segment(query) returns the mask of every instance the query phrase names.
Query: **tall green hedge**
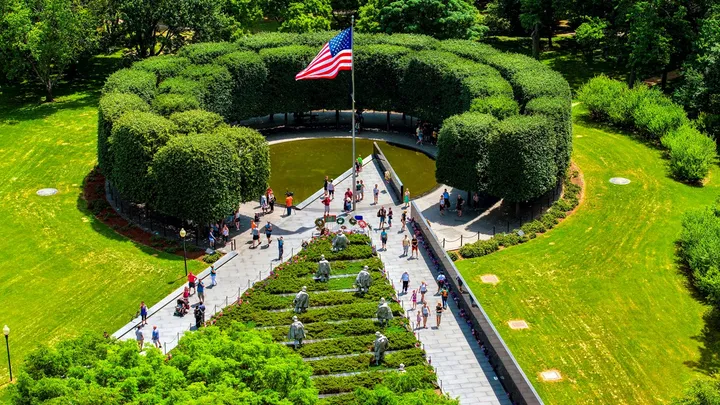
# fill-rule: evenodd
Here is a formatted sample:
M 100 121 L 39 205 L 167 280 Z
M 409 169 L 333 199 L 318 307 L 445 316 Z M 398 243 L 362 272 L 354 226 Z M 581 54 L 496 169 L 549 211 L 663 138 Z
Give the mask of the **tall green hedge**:
M 558 169 L 555 163 L 554 157 L 556 150 L 555 140 L 552 122 L 543 116 L 513 116 L 502 121 L 497 125 L 497 129 L 490 143 L 488 164 L 489 194 L 514 202 L 521 202 L 530 200 L 541 195 L 549 190 L 556 184 Z
M 200 134 L 174 138 L 156 153 L 152 162 L 152 177 L 156 184 L 156 197 L 152 205 L 168 215 L 183 219 L 190 219 L 203 223 L 208 223 L 232 213 L 240 202 L 240 185 L 239 181 L 242 164 L 238 155 L 234 153 L 232 141 L 206 134 Z
M 107 174 L 111 172 L 113 158 L 111 153 L 110 140 L 113 123 L 118 120 L 121 116 L 130 111 L 148 112 L 150 108 L 147 103 L 136 94 L 126 93 L 112 93 L 101 97 L 98 109 L 98 164 L 102 171 Z
M 270 172 L 268 148 L 260 134 L 244 128 L 231 128 L 226 124 L 271 113 L 300 112 L 318 109 L 348 109 L 350 105 L 350 72 L 342 71 L 335 80 L 295 80 L 295 75 L 305 67 L 335 32 L 321 32 L 309 34 L 266 33 L 242 38 L 234 43 L 201 43 L 184 47 L 175 55 L 165 55 L 141 61 L 110 76 L 104 88 L 99 114 L 98 149 L 100 166 L 127 198 L 146 202 L 164 212 L 170 212 L 168 195 L 157 201 L 155 186 L 171 188 L 157 183 L 166 177 L 148 178 L 156 152 L 176 134 L 192 136 L 194 141 L 173 143 L 173 156 L 219 147 L 210 143 L 231 145 L 239 160 L 234 191 L 240 195 L 217 203 L 213 216 L 239 200 L 252 200 L 265 189 Z M 484 191 L 516 202 L 532 198 L 547 190 L 568 165 L 571 151 L 570 90 L 563 78 L 541 63 L 525 56 L 501 52 L 485 44 L 459 40 L 442 41 L 422 35 L 356 34 L 355 43 L 356 104 L 358 108 L 406 112 L 441 126 L 436 176 L 440 182 L 472 191 Z M 227 182 L 212 183 L 212 194 L 224 199 L 230 195 Z M 183 210 L 183 218 L 203 222 L 198 211 Z M 662 123 L 649 119 L 644 126 L 653 131 L 663 130 Z M 645 98 L 633 92 L 627 104 L 638 105 Z M 632 113 L 618 110 L 617 115 L 632 119 Z M 191 206 L 207 206 L 207 202 L 187 202 Z M 170 167 L 169 155 L 164 157 L 163 166 Z M 641 112 L 655 107 L 647 101 Z
M 498 120 L 491 115 L 471 112 L 453 116 L 444 121 L 438 137 L 438 153 L 435 178 L 442 184 L 450 183 L 463 190 L 486 191 L 489 181 L 488 174 L 489 144 L 498 124 Z
M 170 120 L 149 112 L 129 111 L 114 123 L 112 131 L 112 141 L 111 145 L 113 160 L 112 170 L 110 174 L 110 179 L 123 196 L 137 202 L 153 201 L 155 183 L 149 175 L 149 169 L 155 153 L 173 137 L 177 135 L 177 127 Z

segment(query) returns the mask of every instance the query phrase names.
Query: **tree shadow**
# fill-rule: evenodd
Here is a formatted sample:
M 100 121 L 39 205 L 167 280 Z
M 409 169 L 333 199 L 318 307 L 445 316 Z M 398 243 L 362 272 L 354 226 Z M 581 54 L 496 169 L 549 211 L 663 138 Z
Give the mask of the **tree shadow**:
M 720 372 L 720 310 L 713 308 L 705 313 L 703 317 L 705 325 L 699 335 L 690 338 L 697 341 L 701 344 L 699 348 L 700 356 L 698 360 L 687 361 L 683 363 L 692 369 L 707 375 L 713 375 Z

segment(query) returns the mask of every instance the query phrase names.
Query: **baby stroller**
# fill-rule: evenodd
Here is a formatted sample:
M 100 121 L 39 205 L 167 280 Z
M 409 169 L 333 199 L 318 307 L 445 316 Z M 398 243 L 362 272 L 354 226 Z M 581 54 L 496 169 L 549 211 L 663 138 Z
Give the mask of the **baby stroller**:
M 174 314 L 176 316 L 178 316 L 183 317 L 189 310 L 190 306 L 188 301 L 184 299 L 178 299 L 176 302 L 176 308 Z

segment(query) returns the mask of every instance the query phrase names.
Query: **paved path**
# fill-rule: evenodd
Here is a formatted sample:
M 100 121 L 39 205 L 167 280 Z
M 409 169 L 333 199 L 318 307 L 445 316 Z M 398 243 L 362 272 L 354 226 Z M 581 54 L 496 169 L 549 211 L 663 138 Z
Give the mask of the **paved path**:
M 461 404 L 510 404 L 498 380 L 476 342 L 471 337 L 469 328 L 459 320 L 457 307 L 451 302 L 450 310 L 443 315 L 443 323 L 439 329 L 430 328 L 419 330 L 419 337 L 432 361 L 444 390 L 454 396 L 460 396 Z M 261 225 L 269 221 L 274 225 L 273 242 L 268 246 L 263 235 L 261 246 L 252 250 L 249 246 L 251 238 L 249 229 L 241 229 L 241 233 L 235 237 L 237 244 L 237 254 L 218 269 L 218 286 L 206 289 L 206 304 L 208 316 L 235 300 L 253 282 L 267 275 L 271 268 L 281 262 L 277 260 L 277 237 L 282 236 L 285 241 L 285 259 L 301 247 L 302 240 L 311 238 L 314 228 L 314 220 L 323 214 L 323 205 L 319 201 L 311 204 L 301 211 L 293 211 L 290 216 L 285 216 L 283 207 L 276 207 L 275 212 L 262 216 Z M 400 226 L 401 206 L 396 203 L 385 185 L 378 167 L 374 161 L 369 161 L 359 177 L 367 184 L 365 200 L 359 203 L 356 215 L 362 215 L 371 225 L 378 226 L 376 214 L 379 207 L 372 204 L 372 187 L 377 183 L 381 189 L 379 205 L 392 208 L 394 213 L 394 223 L 389 234 L 388 250 L 379 252 L 392 279 L 399 290 L 399 277 L 403 271 L 408 271 L 411 277 L 411 287 L 416 289 L 422 279 L 431 283 L 430 293 L 434 292 L 433 275 L 428 264 L 428 259 L 423 255 L 420 260 L 410 260 L 400 256 L 402 252 Z M 191 328 L 192 316 L 188 314 L 183 318 L 173 316 L 175 298 L 182 290 L 178 289 L 165 300 L 169 304 L 161 308 L 162 302 L 150 309 L 149 327 L 145 327 L 146 341 L 149 341 L 151 326 L 157 324 L 167 351 L 175 347 L 178 335 Z M 331 207 L 331 214 L 340 214 L 343 190 L 349 187 L 351 180 L 347 179 L 336 186 L 337 196 Z M 241 206 L 241 213 L 250 218 L 260 209 L 255 202 Z M 133 339 L 132 322 L 114 334 L 123 339 Z M 370 234 L 375 245 L 380 248 L 380 231 L 373 229 Z M 401 296 L 405 308 L 409 308 L 408 296 Z M 191 298 L 191 304 L 197 303 L 197 296 Z M 435 297 L 428 295 L 430 305 Z M 434 318 L 427 323 L 434 325 Z M 209 285 L 209 276 L 205 281 Z

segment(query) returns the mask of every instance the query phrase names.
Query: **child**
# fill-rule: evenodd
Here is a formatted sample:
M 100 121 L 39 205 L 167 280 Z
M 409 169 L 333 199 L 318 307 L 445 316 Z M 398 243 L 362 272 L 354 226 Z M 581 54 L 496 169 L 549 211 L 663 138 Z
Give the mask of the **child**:
M 419 329 L 422 319 L 422 315 L 421 311 L 418 311 L 416 317 L 416 329 Z
M 412 309 L 415 310 L 417 306 L 417 290 L 413 290 L 411 296 L 412 305 Z

